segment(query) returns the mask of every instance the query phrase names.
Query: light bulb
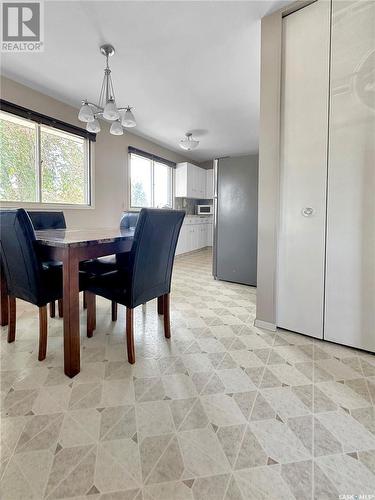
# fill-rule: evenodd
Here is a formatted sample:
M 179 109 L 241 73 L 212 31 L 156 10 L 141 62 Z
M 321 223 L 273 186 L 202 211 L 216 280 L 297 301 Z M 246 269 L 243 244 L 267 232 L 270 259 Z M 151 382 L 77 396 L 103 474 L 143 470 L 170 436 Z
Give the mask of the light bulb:
M 90 122 L 87 123 L 86 130 L 93 133 L 97 133 L 100 132 L 101 129 L 99 121 L 95 118 L 94 119 L 94 120 Z
M 78 115 L 78 119 L 83 122 L 87 122 L 86 123 L 94 121 L 94 115 L 93 111 L 87 102 L 86 100 L 81 107 Z
M 121 122 L 123 126 L 128 128 L 135 127 L 136 125 L 136 121 L 134 116 L 131 110 L 131 107 L 128 107 L 127 106 L 126 111 L 123 115 Z
M 103 115 L 104 118 L 111 121 L 117 120 L 119 117 L 119 113 L 116 106 L 115 102 L 113 99 L 109 99 L 104 108 Z
M 123 129 L 121 124 L 120 121 L 117 120 L 113 122 L 110 128 L 110 133 L 113 135 L 123 135 Z

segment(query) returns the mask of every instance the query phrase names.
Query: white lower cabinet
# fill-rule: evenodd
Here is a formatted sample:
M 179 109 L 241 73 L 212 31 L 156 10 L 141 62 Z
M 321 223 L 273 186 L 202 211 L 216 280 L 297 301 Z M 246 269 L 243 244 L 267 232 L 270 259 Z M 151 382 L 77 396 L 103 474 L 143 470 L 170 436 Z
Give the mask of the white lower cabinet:
M 178 240 L 176 251 L 176 255 L 186 253 L 203 248 L 208 246 L 212 246 L 212 239 L 213 241 L 212 230 L 213 226 L 211 220 L 207 221 L 203 219 L 197 220 L 187 218 L 186 222 L 183 223 Z

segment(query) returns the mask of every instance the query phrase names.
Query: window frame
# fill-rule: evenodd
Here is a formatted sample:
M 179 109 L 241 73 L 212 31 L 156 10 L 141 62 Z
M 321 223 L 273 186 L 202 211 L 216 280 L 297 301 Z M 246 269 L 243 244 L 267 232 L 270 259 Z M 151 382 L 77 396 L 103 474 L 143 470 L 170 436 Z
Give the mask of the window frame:
M 127 207 L 128 211 L 133 212 L 140 212 L 142 208 L 156 208 L 154 205 L 154 199 L 155 175 L 154 173 L 155 163 L 159 163 L 165 165 L 171 169 L 170 181 L 172 208 L 173 209 L 175 205 L 174 197 L 175 191 L 175 169 L 168 160 L 163 160 L 162 158 L 148 154 L 142 155 L 142 151 L 128 151 L 128 198 Z M 131 184 L 131 172 L 132 168 L 131 163 L 131 156 L 134 155 L 151 161 L 151 207 L 133 207 L 131 204 L 132 187 Z
M 53 121 L 47 123 L 17 114 L 6 109 L 0 109 L 0 112 L 23 121 L 35 124 L 35 158 L 36 180 L 36 193 L 38 201 L 21 201 L 0 200 L 0 206 L 4 208 L 17 208 L 21 206 L 24 208 L 41 209 L 91 209 L 95 208 L 94 199 L 94 195 L 95 191 L 94 187 L 94 147 L 93 142 L 90 138 L 74 133 L 74 128 L 72 125 L 72 131 L 53 126 Z M 86 202 L 84 203 L 43 202 L 42 189 L 41 132 L 41 128 L 45 128 L 55 130 L 65 135 L 79 138 L 84 141 L 85 168 L 84 175 L 85 181 L 84 190 Z

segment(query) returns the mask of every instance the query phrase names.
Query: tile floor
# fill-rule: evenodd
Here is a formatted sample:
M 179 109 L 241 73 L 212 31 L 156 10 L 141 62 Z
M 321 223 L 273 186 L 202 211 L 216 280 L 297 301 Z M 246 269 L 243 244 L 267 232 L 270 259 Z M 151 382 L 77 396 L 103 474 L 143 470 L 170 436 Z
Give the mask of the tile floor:
M 172 340 L 165 340 L 154 302 L 136 310 L 137 363 L 132 367 L 127 363 L 124 339 L 124 310 L 120 309 L 118 323 L 111 323 L 109 303 L 99 299 L 97 329 L 92 339 L 85 338 L 85 316 L 82 312 L 82 372 L 72 380 L 64 376 L 62 366 L 62 319 L 49 319 L 48 359 L 41 363 L 37 361 L 37 310 L 19 302 L 16 343 L 6 344 L 6 328 L 1 333 L 1 403 L 2 430 L 1 467 L 3 500 L 48 499 L 155 500 L 338 499 L 340 495 L 368 495 L 362 498 L 375 498 L 375 356 L 283 331 L 272 333 L 253 327 L 256 295 L 252 288 L 212 280 L 211 255 L 207 250 L 176 259 L 173 281 L 172 306 Z

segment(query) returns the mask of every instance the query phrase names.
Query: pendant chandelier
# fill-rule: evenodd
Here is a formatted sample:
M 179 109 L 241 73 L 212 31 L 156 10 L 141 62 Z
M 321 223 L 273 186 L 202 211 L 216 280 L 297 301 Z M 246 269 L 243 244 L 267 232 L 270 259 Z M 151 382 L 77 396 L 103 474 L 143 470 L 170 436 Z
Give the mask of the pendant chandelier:
M 90 132 L 97 133 L 101 130 L 99 119 L 103 119 L 112 123 L 110 129 L 112 135 L 123 135 L 123 127 L 130 128 L 136 126 L 136 121 L 131 106 L 117 107 L 116 103 L 114 90 L 108 61 L 110 57 L 114 55 L 115 51 L 114 47 L 108 43 L 100 47 L 100 51 L 106 58 L 106 66 L 104 70 L 104 76 L 101 88 L 98 104 L 91 103 L 87 100 L 83 100 L 78 116 L 79 121 L 87 123 L 86 130 Z

